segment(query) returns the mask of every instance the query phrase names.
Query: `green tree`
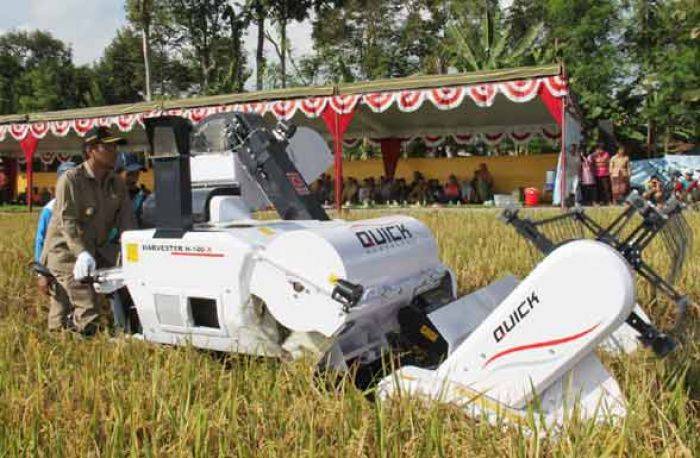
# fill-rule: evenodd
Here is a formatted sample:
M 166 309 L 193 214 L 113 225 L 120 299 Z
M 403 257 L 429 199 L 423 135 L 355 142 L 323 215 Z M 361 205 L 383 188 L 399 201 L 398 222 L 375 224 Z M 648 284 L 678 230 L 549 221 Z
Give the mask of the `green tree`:
M 10 114 L 16 112 L 16 105 L 14 97 L 14 85 L 21 75 L 23 70 L 20 60 L 18 57 L 7 52 L 0 52 L 0 114 Z
M 150 57 L 151 27 L 154 20 L 154 16 L 161 7 L 156 0 L 126 0 L 126 10 L 129 21 L 136 26 L 137 30 L 140 30 L 142 35 L 142 50 L 144 66 L 144 77 L 145 99 L 150 101 L 152 96 L 151 85 Z
M 75 68 L 72 62 L 72 54 L 70 48 L 63 42 L 54 38 L 49 33 L 40 31 L 11 32 L 0 36 L 0 61 L 3 65 L 0 71 L 0 93 L 3 112 L 24 112 L 61 109 L 85 105 L 75 84 Z
M 229 71 L 232 58 L 232 39 L 231 32 L 236 33 L 239 41 L 244 29 L 239 22 L 234 22 L 235 27 L 231 30 L 231 4 L 226 0 L 209 0 L 205 2 L 197 0 L 164 0 L 167 4 L 174 29 L 176 33 L 178 45 L 184 61 L 191 62 L 199 77 L 197 92 L 205 94 L 216 93 L 230 88 L 233 82 Z M 242 65 L 243 61 L 239 56 L 238 60 Z
M 247 0 L 246 5 L 246 9 L 256 26 L 257 31 L 256 52 L 255 62 L 256 70 L 256 90 L 262 90 L 265 71 L 266 61 L 264 52 L 265 38 L 265 22 L 268 12 L 269 5 L 269 0 Z
M 246 55 L 242 47 L 242 35 L 249 26 L 251 18 L 249 13 L 241 3 L 233 3 L 226 6 L 224 11 L 223 18 L 228 21 L 229 25 L 231 53 L 231 59 L 226 80 L 226 84 L 231 86 L 232 90 L 236 92 L 242 92 L 246 81 L 250 75 L 246 70 Z
M 544 27 L 544 22 L 535 23 L 520 31 L 521 36 L 517 39 L 511 28 L 513 23 L 505 20 L 498 4 L 491 4 L 485 1 L 481 8 L 468 8 L 474 5 L 465 5 L 461 8 L 457 7 L 453 8 L 453 17 L 448 24 L 446 45 L 450 51 L 451 57 L 450 62 L 458 71 L 471 71 L 492 69 L 516 66 L 520 64 L 525 54 L 532 54 L 533 45 L 540 36 Z
M 110 44 L 104 50 L 103 56 L 95 66 L 95 72 L 100 93 L 105 102 L 109 104 L 138 102 L 146 98 L 144 83 L 144 65 L 142 51 L 142 36 L 131 28 L 127 27 L 118 30 L 117 34 Z
M 621 0 L 514 0 L 506 19 L 511 25 L 511 30 L 517 35 L 524 36 L 524 31 L 537 24 L 544 23 L 542 35 L 534 44 L 530 55 L 522 55 L 521 64 L 535 63 L 538 58 L 543 63 L 555 60 L 563 62 L 572 88 L 589 124 L 594 125 L 598 120 L 611 119 L 617 124 L 625 122 L 626 115 L 632 107 L 627 106 L 629 100 L 623 95 L 628 92 L 629 68 L 622 48 L 623 12 Z
M 280 81 L 283 88 L 287 87 L 287 57 L 292 53 L 287 39 L 287 26 L 290 21 L 295 21 L 300 22 L 304 20 L 308 17 L 312 3 L 312 0 L 268 0 L 269 12 L 277 26 L 279 34 L 279 43 L 268 34 L 268 39 L 274 46 L 277 51 L 280 62 Z
M 697 34 L 700 13 L 693 1 L 638 1 L 633 1 L 627 18 L 624 49 L 633 70 L 629 95 L 638 109 L 634 112 L 640 119 L 627 131 L 635 140 L 645 138 L 649 154 L 653 153 L 658 131 L 666 149 L 670 141 L 675 138 L 690 141 L 697 139 L 698 117 L 697 105 L 682 98 L 685 92 L 698 87 L 698 76 L 700 72 L 700 45 Z
M 342 2 L 330 3 L 317 7 L 312 34 L 314 41 L 315 56 L 305 59 L 302 66 L 310 79 L 321 82 L 362 80 L 403 76 L 421 72 L 438 72 L 442 66 L 436 57 L 440 55 L 435 46 L 440 37 L 438 15 L 441 10 L 434 1 L 420 0 L 399 1 L 395 0 L 372 1 L 364 0 L 347 0 Z

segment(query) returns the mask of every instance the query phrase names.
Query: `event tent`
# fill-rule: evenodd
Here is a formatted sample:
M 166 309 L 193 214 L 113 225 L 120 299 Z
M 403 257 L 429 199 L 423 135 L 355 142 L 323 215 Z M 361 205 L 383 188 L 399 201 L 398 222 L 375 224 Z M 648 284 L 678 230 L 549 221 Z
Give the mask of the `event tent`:
M 401 149 L 401 141 L 422 136 L 428 146 L 438 144 L 450 135 L 457 143 L 464 144 L 479 138 L 492 145 L 508 138 L 516 143 L 526 142 L 538 135 L 559 140 L 563 153 L 571 144 L 580 142 L 580 123 L 572 106 L 566 79 L 560 64 L 445 75 L 430 75 L 310 88 L 297 88 L 140 103 L 0 117 L 0 154 L 28 160 L 36 154 L 46 159 L 66 160 L 81 149 L 82 138 L 89 129 L 97 125 L 111 126 L 121 131 L 135 148 L 147 147 L 143 122 L 145 118 L 167 115 L 183 116 L 195 123 L 214 113 L 230 111 L 257 112 L 272 122 L 283 120 L 315 128 L 334 142 L 336 180 L 342 180 L 342 149 L 361 138 L 371 138 L 380 143 L 386 175 L 393 175 Z M 559 162 L 558 180 L 555 202 L 572 190 L 573 164 L 566 164 L 567 155 L 562 153 Z M 341 187 L 336 185 L 336 199 L 339 204 Z

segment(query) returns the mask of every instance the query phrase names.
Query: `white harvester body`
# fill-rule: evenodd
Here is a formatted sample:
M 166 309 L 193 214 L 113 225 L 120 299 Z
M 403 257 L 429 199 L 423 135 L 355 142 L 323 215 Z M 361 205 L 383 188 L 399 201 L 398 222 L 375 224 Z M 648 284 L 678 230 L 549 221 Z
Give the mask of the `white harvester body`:
M 351 222 L 240 221 L 192 231 L 177 239 L 154 239 L 155 230 L 130 231 L 122 236 L 123 267 L 104 273 L 112 281 L 102 284 L 104 292 L 125 285 L 133 299 L 145 340 L 167 344 L 188 344 L 204 349 L 276 357 L 296 357 L 308 352 L 337 369 L 345 369 L 352 362 L 374 362 L 390 349 L 388 335 L 402 333 L 397 313 L 417 296 L 438 288 L 448 277 L 451 300 L 426 316 L 450 348 L 443 362 L 431 369 L 405 365 L 379 383 L 380 396 L 409 393 L 460 404 L 472 414 L 488 413 L 489 418 L 525 416 L 530 402 L 537 398 L 548 419 L 556 424 L 576 405 L 584 417 L 624 414 L 624 400 L 616 383 L 593 353 L 599 343 L 622 325 L 634 305 L 633 276 L 622 257 L 606 245 L 592 241 L 571 242 L 552 253 L 523 281 L 499 281 L 501 301 L 474 301 L 490 289 L 457 299 L 450 270 L 439 261 L 436 243 L 429 229 L 415 218 L 398 216 Z M 365 287 L 361 300 L 349 309 L 331 296 L 338 279 L 349 279 Z M 585 272 L 593 276 L 594 288 L 579 280 Z M 422 330 L 430 338 L 431 328 Z

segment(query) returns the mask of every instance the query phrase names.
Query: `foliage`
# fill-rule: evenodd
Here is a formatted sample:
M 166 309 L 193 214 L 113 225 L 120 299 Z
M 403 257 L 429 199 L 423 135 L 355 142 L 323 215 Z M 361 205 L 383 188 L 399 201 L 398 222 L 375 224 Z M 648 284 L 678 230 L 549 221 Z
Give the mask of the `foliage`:
M 10 32 L 0 36 L 0 110 L 4 113 L 24 113 L 34 111 L 67 108 L 85 105 L 81 95 L 85 87 L 79 87 L 75 78 L 75 68 L 72 64 L 72 56 L 70 48 L 62 42 L 54 38 L 48 33 L 39 31 L 23 32 Z
M 523 35 L 516 40 L 511 32 L 512 23 L 502 20 L 500 8 L 485 8 L 480 18 L 474 19 L 466 15 L 465 11 L 455 8 L 453 14 L 455 18 L 449 21 L 447 27 L 447 39 L 444 44 L 447 48 L 451 56 L 450 63 L 458 70 L 462 72 L 514 67 L 520 65 L 522 56 L 528 53 L 532 53 L 533 45 L 540 35 L 544 27 L 544 22 L 538 22 L 519 32 Z

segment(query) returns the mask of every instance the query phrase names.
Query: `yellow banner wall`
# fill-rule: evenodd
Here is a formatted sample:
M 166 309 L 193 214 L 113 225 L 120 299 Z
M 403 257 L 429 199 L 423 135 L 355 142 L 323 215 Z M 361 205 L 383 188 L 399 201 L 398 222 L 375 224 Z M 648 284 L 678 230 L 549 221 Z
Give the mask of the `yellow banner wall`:
M 494 178 L 496 193 L 509 193 L 520 187 L 534 187 L 542 190 L 545 180 L 546 171 L 556 169 L 558 154 L 540 154 L 528 156 L 507 156 L 485 157 L 481 156 L 452 158 L 418 158 L 400 159 L 397 166 L 396 177 L 406 178 L 410 183 L 414 171 L 419 171 L 429 178 L 437 178 L 442 182 L 446 181 L 450 174 L 455 174 L 458 179 L 471 178 L 475 169 L 482 163 L 486 163 Z M 383 164 L 380 158 L 370 160 L 346 160 L 343 165 L 344 176 L 360 179 L 371 177 L 379 178 L 383 173 Z M 40 189 L 44 187 L 55 188 L 55 173 L 38 172 L 34 174 L 34 186 Z M 152 169 L 142 173 L 141 180 L 149 189 L 153 190 L 153 180 Z M 17 192 L 24 192 L 26 185 L 24 174 L 19 174 Z M 327 173 L 333 174 L 332 167 Z

